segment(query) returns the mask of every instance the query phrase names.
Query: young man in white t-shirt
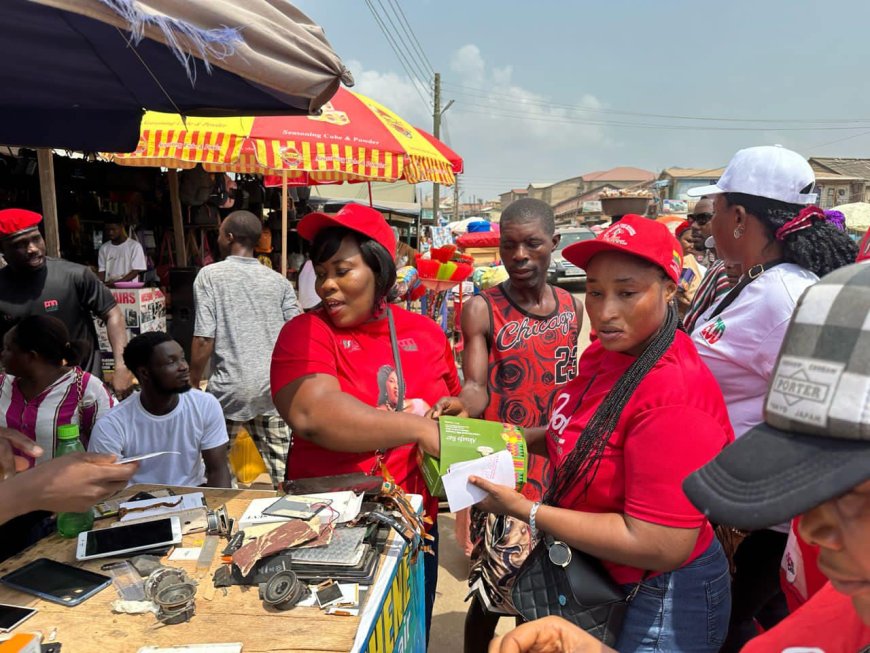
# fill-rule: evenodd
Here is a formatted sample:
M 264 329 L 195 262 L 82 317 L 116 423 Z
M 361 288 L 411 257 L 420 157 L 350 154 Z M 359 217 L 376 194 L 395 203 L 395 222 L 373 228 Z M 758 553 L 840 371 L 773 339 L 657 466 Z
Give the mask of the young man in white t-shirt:
M 141 244 L 134 240 L 129 239 L 122 220 L 113 214 L 104 214 L 105 227 L 108 240 L 100 248 L 98 255 L 98 277 L 111 288 L 118 282 L 134 281 L 147 270 L 146 258 Z
M 122 458 L 163 451 L 179 452 L 142 461 L 138 470 L 130 480 L 130 484 L 142 483 L 188 486 L 231 487 L 231 479 L 227 463 L 227 432 L 220 404 L 212 395 L 201 392 L 190 392 L 189 369 L 182 347 L 164 332 L 149 332 L 132 339 L 123 353 L 126 364 L 140 382 L 141 392 L 136 393 L 111 410 L 95 424 L 88 451 L 114 454 Z

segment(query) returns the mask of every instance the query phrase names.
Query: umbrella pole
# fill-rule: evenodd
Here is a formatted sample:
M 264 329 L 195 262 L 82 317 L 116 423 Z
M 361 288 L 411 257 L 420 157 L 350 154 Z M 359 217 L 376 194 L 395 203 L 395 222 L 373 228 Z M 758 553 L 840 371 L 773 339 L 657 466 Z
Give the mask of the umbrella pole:
M 282 218 L 282 238 L 281 261 L 281 273 L 286 279 L 287 273 L 287 267 L 288 219 L 287 179 L 287 170 L 282 170 L 282 198 L 281 202 Z
M 371 181 L 368 181 L 367 184 L 369 197 L 370 207 L 373 207 L 373 199 Z
M 179 183 L 178 170 L 170 168 L 167 173 L 169 187 L 171 212 L 177 265 L 184 267 L 187 266 L 187 258 L 185 236 L 183 224 L 182 209 L 179 190 Z
M 60 255 L 58 221 L 54 171 L 52 150 L 48 148 L 37 148 L 37 155 L 40 184 L 41 202 L 44 221 L 47 256 L 58 258 Z

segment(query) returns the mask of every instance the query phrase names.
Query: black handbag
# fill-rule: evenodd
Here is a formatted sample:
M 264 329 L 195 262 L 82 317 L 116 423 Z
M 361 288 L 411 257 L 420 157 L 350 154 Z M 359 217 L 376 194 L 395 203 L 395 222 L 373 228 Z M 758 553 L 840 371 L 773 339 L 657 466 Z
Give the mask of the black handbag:
M 548 535 L 544 535 L 519 570 L 512 592 L 514 606 L 523 618 L 529 621 L 553 615 L 566 619 L 611 647 L 615 646 L 629 603 L 639 589 L 640 584 L 627 596 L 622 587 L 615 582 L 599 560 L 590 555 L 572 548 Z

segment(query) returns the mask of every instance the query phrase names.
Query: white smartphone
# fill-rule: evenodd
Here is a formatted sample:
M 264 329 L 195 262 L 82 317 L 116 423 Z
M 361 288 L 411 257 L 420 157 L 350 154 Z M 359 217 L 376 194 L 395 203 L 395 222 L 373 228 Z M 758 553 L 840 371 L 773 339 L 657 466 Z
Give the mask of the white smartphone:
M 80 561 L 106 557 L 119 557 L 129 553 L 166 546 L 180 544 L 182 540 L 182 530 L 179 516 L 172 516 L 151 521 L 83 532 L 78 537 L 76 557 Z
M 36 614 L 37 610 L 33 608 L 4 604 L 0 604 L 0 632 L 8 632 L 14 629 L 24 621 Z

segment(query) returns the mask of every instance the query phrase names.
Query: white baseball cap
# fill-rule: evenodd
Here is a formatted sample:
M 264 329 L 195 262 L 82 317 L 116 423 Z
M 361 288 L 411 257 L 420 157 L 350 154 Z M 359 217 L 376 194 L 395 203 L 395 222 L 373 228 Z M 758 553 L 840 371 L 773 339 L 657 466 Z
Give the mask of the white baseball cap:
M 779 146 L 758 146 L 740 150 L 734 155 L 721 177 L 714 185 L 692 188 L 686 192 L 691 197 L 697 197 L 732 192 L 767 198 L 791 204 L 811 204 L 817 201 L 817 193 L 801 193 L 803 189 L 816 183 L 814 173 L 808 162 L 798 153 Z

